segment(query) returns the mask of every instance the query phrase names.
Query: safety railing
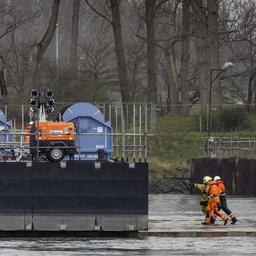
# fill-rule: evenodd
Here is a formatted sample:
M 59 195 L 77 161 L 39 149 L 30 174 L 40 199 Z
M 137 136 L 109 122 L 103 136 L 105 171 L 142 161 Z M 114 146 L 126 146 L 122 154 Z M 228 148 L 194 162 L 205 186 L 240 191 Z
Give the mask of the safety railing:
M 148 137 L 153 136 L 153 134 L 131 133 L 126 133 L 119 132 L 115 133 L 106 133 L 100 134 L 100 136 L 109 137 L 111 138 L 111 142 L 113 149 L 112 154 L 112 158 L 117 159 L 128 161 L 134 161 L 138 160 L 141 161 L 147 160 L 148 156 L 147 145 L 148 141 Z M 49 140 L 51 135 L 55 137 L 59 134 L 45 133 L 32 133 L 25 131 L 0 131 L 0 158 L 6 156 L 3 154 L 1 155 L 4 151 L 11 156 L 11 151 L 15 151 L 15 154 L 20 161 L 23 156 L 24 158 L 24 153 L 29 154 L 32 149 L 36 150 L 38 152 L 43 149 L 51 149 L 55 147 L 50 145 L 40 145 L 41 137 L 45 136 L 49 136 L 48 138 Z M 77 145 L 81 144 L 80 138 L 84 135 L 87 136 L 99 136 L 99 133 L 85 132 L 81 132 L 77 133 L 68 135 L 75 137 L 75 141 Z M 35 136 L 36 143 L 33 147 L 25 138 L 29 136 Z M 74 146 L 59 145 L 58 148 L 65 149 L 76 149 Z M 105 148 L 109 148 L 109 145 L 104 145 L 103 149 Z M 80 151 L 79 147 L 75 150 L 79 153 Z M 63 136 L 62 132 L 60 135 Z
M 211 157 L 215 157 L 221 154 L 222 155 L 223 155 L 223 151 L 227 151 L 232 154 L 234 153 L 237 155 L 242 154 L 241 152 L 247 151 L 248 152 L 256 152 L 256 137 L 212 137 L 208 138 L 204 137 L 206 138 L 202 138 L 203 142 L 202 148 L 207 155 Z

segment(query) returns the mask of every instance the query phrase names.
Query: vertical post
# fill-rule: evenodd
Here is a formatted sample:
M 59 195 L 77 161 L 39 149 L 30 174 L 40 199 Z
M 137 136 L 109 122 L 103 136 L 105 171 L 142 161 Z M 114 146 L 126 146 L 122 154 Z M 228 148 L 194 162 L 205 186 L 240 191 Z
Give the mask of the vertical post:
M 104 102 L 103 104 L 103 114 L 105 118 L 106 116 L 106 108 L 105 110 L 106 106 Z
M 5 130 L 7 130 L 7 126 L 6 128 L 8 117 L 8 108 L 6 104 L 5 107 L 5 116 L 6 120 L 5 125 Z
M 147 103 L 145 103 L 145 128 L 144 135 L 145 137 L 144 142 L 145 146 L 144 144 L 145 148 L 144 153 L 145 162 L 147 158 L 147 138 L 148 122 L 148 118 L 147 116 L 148 112 Z
M 142 142 L 142 135 L 141 137 L 142 129 L 142 108 L 140 103 L 139 108 L 139 158 L 141 161 L 142 155 L 142 148 L 141 150 Z
M 115 132 L 113 133 L 116 133 L 115 140 L 116 150 L 117 158 L 119 154 L 119 135 L 117 135 L 118 131 L 118 107 L 116 103 L 115 105 Z
M 109 109 L 108 113 L 109 111 L 108 115 L 108 118 L 112 125 L 112 106 L 110 102 L 108 109 Z
M 120 105 L 121 103 L 121 126 L 122 142 L 122 158 L 125 159 L 125 126 L 124 113 L 123 104 L 125 104 L 121 102 Z
M 58 82 L 59 78 L 59 62 L 58 64 L 59 58 L 59 37 L 58 33 L 59 35 L 59 31 L 58 22 L 56 25 L 56 79 Z
M 211 109 L 212 93 L 212 74 L 213 70 L 210 70 L 210 81 L 209 96 L 209 100 L 208 115 L 208 139 L 211 135 Z
M 199 130 L 201 134 L 202 131 L 202 118 L 200 114 L 199 119 Z
M 6 120 L 5 125 L 5 133 L 7 130 L 7 122 L 8 118 L 7 120 L 8 116 L 8 108 L 6 104 L 5 106 L 5 116 Z M 8 142 L 8 135 L 9 137 L 8 133 L 5 137 L 5 142 Z
M 13 122 L 13 130 L 16 131 L 16 119 L 14 119 Z
M 22 125 L 21 130 L 23 134 L 24 131 L 24 106 L 22 103 L 21 110 L 22 121 Z M 20 138 L 21 148 L 23 145 L 23 135 L 22 134 Z M 21 149 L 22 151 L 22 148 Z
M 129 125 L 129 105 L 127 102 L 126 104 L 125 113 L 126 111 L 125 120 L 125 127 L 127 127 L 128 129 Z
M 134 136 L 133 141 L 133 145 L 134 143 L 133 148 L 134 150 L 133 155 L 133 159 L 135 163 L 136 153 L 136 117 L 135 119 L 136 115 L 136 106 L 134 102 L 133 104 L 133 131 L 134 133 L 133 138 Z
M 118 114 L 117 103 L 115 106 L 115 131 L 117 134 L 118 130 Z
M 156 104 L 153 104 L 151 101 L 150 107 L 151 105 L 151 110 L 150 114 L 151 112 L 151 116 L 150 125 L 151 123 L 150 130 L 151 130 L 155 128 L 156 118 Z
M 22 113 L 21 112 L 22 116 L 22 131 L 24 131 L 24 105 L 21 106 L 21 111 Z

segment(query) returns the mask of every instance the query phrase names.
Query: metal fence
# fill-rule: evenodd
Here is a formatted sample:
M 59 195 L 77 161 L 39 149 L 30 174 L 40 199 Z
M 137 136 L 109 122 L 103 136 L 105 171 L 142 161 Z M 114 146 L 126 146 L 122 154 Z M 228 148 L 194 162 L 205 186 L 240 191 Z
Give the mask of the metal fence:
M 110 121 L 113 131 L 111 135 L 113 140 L 113 157 L 130 161 L 141 160 L 145 161 L 148 157 L 148 149 L 149 139 L 155 126 L 155 118 L 156 112 L 154 104 L 142 103 L 127 103 L 123 104 L 119 103 L 94 103 L 104 115 L 106 121 Z M 29 123 L 34 117 L 29 105 L 6 105 L 0 106 L 0 110 L 5 114 L 6 118 L 12 122 L 12 126 L 13 128 L 11 132 L 1 132 L 2 136 L 6 135 L 5 143 L 1 143 L 0 148 L 10 148 L 10 145 L 20 150 L 21 155 L 23 150 L 29 148 L 25 141 L 25 136 L 29 134 L 26 128 Z M 57 120 L 59 111 L 65 106 L 73 104 L 65 102 L 64 103 L 55 103 L 55 112 L 48 115 L 48 120 Z M 7 142 L 7 136 L 12 136 L 12 142 Z
M 222 157 L 229 156 L 233 156 L 247 158 L 255 158 L 256 156 L 256 137 L 234 137 L 230 136 L 232 137 L 218 137 L 202 138 L 203 140 L 202 150 L 207 154 L 207 156 L 214 158 L 215 157 L 221 158 Z
M 166 116 L 170 118 L 177 115 L 189 115 L 195 116 L 195 131 L 201 132 L 208 130 L 208 117 L 209 109 L 204 108 L 205 112 L 202 111 L 199 104 L 192 105 L 172 105 L 145 103 L 129 103 L 111 102 L 109 103 L 92 103 L 98 107 L 105 117 L 105 121 L 110 121 L 113 129 L 112 137 L 113 139 L 113 158 L 122 158 L 129 161 L 137 159 L 143 160 L 148 158 L 150 141 L 159 118 Z M 0 110 L 4 112 L 7 119 L 12 121 L 14 143 L 16 147 L 24 148 L 25 142 L 24 138 L 25 134 L 25 129 L 27 125 L 33 118 L 33 113 L 30 113 L 30 105 L 1 105 Z M 215 155 L 219 152 L 225 150 L 230 150 L 234 152 L 239 149 L 250 151 L 255 151 L 255 138 L 216 138 L 215 143 L 210 143 L 204 139 L 202 149 L 208 155 Z M 256 115 L 256 105 L 234 104 L 224 104 L 220 105 L 212 105 L 211 113 L 220 108 L 238 110 L 242 110 L 252 115 Z M 59 102 L 55 104 L 55 112 L 49 114 L 49 120 L 56 120 L 60 111 L 64 106 L 71 105 L 71 102 Z

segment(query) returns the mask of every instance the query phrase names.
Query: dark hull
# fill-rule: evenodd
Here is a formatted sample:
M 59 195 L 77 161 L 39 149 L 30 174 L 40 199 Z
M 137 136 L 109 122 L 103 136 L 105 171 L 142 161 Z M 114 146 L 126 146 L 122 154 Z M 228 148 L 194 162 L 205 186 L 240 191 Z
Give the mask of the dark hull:
M 0 230 L 27 230 L 50 231 L 137 231 L 147 229 L 148 221 L 148 165 L 145 163 L 137 163 L 134 165 L 129 165 L 128 163 L 106 162 L 97 163 L 93 162 L 82 162 L 70 161 L 61 163 L 39 162 L 28 163 L 22 162 L 0 162 Z

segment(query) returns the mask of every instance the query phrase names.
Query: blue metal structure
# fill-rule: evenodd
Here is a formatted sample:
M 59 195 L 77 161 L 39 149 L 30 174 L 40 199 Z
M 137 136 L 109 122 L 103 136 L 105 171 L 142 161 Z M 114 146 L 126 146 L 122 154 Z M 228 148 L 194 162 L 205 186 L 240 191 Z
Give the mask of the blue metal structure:
M 73 122 L 76 127 L 76 134 L 75 140 L 76 152 L 74 156 L 75 160 L 98 160 L 98 150 L 104 150 L 104 159 L 110 159 L 112 155 L 112 128 L 110 122 L 105 122 L 104 116 L 99 109 L 95 106 L 89 103 L 80 102 L 65 107 L 61 110 L 60 115 L 61 119 L 66 122 Z
M 5 133 L 12 130 L 12 128 L 11 121 L 7 121 L 5 114 L 0 110 L 0 143 L 12 142 L 12 136 L 7 134 L 3 134 Z M 7 153 L 0 145 L 0 157 L 2 156 L 6 156 L 7 154 Z

